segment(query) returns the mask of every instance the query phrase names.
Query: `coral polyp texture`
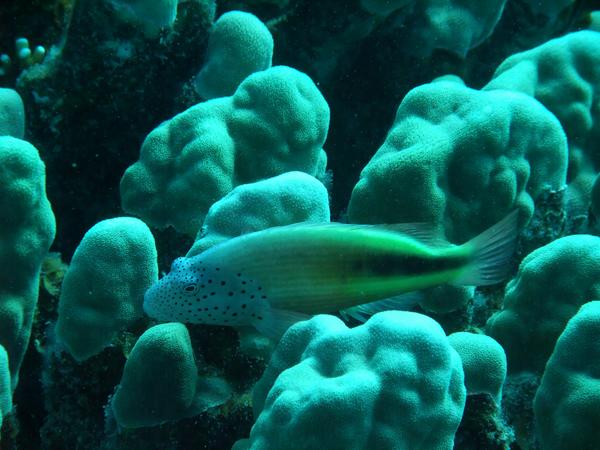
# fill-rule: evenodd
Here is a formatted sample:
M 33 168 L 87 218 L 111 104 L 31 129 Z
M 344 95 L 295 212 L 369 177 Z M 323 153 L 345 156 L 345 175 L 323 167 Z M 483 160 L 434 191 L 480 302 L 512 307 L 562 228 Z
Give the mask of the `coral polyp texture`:
M 597 341 L 600 293 L 600 10 L 593 0 L 366 0 L 317 2 L 309 0 L 2 0 L 0 10 L 0 449 L 163 450 L 373 450 L 592 449 L 600 442 Z
M 600 343 L 597 338 L 600 331 L 600 301 L 594 301 L 584 304 L 569 321 L 558 339 L 546 367 L 534 400 L 534 407 L 536 430 L 543 448 L 551 450 L 578 448 L 594 448 L 600 436 L 600 417 L 597 413 L 600 408 L 600 366 L 599 362 L 600 352 Z
M 147 136 L 141 148 L 140 159 L 125 172 L 121 182 L 121 192 L 123 209 L 139 216 L 153 226 L 160 227 L 172 226 L 179 231 L 193 235 L 197 232 L 211 204 L 223 197 L 236 186 L 294 170 L 299 170 L 318 177 L 324 177 L 327 156 L 322 148 L 329 125 L 329 106 L 310 78 L 297 70 L 287 67 L 279 66 L 251 75 L 245 79 L 232 96 L 200 103 L 159 126 Z
M 276 448 L 296 449 L 317 448 L 336 448 L 452 449 L 453 438 L 461 418 L 466 396 L 461 359 L 449 343 L 441 327 L 430 318 L 415 313 L 390 311 L 377 314 L 362 326 L 350 330 L 340 319 L 330 316 L 317 316 L 290 329 L 279 343 L 263 376 L 255 387 L 253 400 L 256 422 L 252 429 L 246 448 L 254 450 Z M 327 427 L 326 423 L 336 423 L 337 427 Z
M 436 49 L 442 49 L 454 52 L 463 56 L 471 49 L 477 46 L 490 35 L 501 16 L 506 0 L 494 0 L 483 3 L 471 0 L 427 0 L 423 1 L 413 0 L 361 0 L 360 4 L 365 10 L 379 18 L 396 18 L 384 26 L 402 33 L 407 33 L 412 45 L 410 50 L 420 54 L 430 54 Z M 402 25 L 415 21 L 419 26 L 408 28 Z
M 144 293 L 158 278 L 157 255 L 153 236 L 147 226 L 139 219 L 124 217 L 105 220 L 93 226 L 84 236 L 76 250 L 63 281 L 58 310 L 58 320 L 56 326 L 57 335 L 76 359 L 83 360 L 98 353 L 109 344 L 118 332 L 143 317 L 142 306 Z
M 557 240 L 530 253 L 522 262 L 516 276 L 507 286 L 503 310 L 493 315 L 487 323 L 487 332 L 503 346 L 506 352 L 509 373 L 530 372 L 541 374 L 559 336 L 569 320 L 577 311 L 579 307 L 591 299 L 600 298 L 600 237 L 588 235 L 572 235 Z
M 36 148 L 27 142 L 8 136 L 2 136 L 0 140 L 0 209 L 4 218 L 0 222 L 0 267 L 4 268 L 0 273 L 0 343 L 7 351 L 12 387 L 16 386 L 20 366 L 27 348 L 38 298 L 40 270 L 44 258 L 54 238 L 55 232 L 55 219 L 45 191 L 45 167 Z
M 0 428 L 2 424 L 3 417 L 11 412 L 12 408 L 12 392 L 11 379 L 9 369 L 8 355 L 4 347 L 0 346 Z
M 475 394 L 484 393 L 490 395 L 498 405 L 501 403 L 502 389 L 507 373 L 506 355 L 501 345 L 489 336 L 465 332 L 451 333 L 448 337 L 451 346 L 456 350 L 460 357 L 465 375 L 465 384 L 468 394 Z
M 137 341 L 125 365 L 121 381 L 111 401 L 112 414 L 120 426 L 127 428 L 147 427 L 199 414 L 209 408 L 224 403 L 230 397 L 230 391 L 226 383 L 218 378 L 213 377 L 199 376 L 189 334 L 184 325 L 179 323 L 166 323 L 149 328 Z
M 148 37 L 156 37 L 162 29 L 166 29 L 171 27 L 176 19 L 179 0 L 109 0 L 109 4 L 116 10 L 118 16 L 125 22 L 141 28 Z
M 329 222 L 330 215 L 327 189 L 319 180 L 303 172 L 288 172 L 281 175 L 252 183 L 238 186 L 223 198 L 212 205 L 208 212 L 194 244 L 186 256 L 190 257 L 200 253 L 214 245 L 240 235 L 273 227 L 287 225 L 300 222 Z
M 195 80 L 196 91 L 205 99 L 232 95 L 238 86 L 246 77 L 255 72 L 265 70 L 271 67 L 273 52 L 273 38 L 267 27 L 254 15 L 238 11 L 233 11 L 224 14 L 216 21 L 210 33 L 207 52 L 207 61 Z
M 17 92 L 12 89 L 0 88 L 0 136 L 8 135 L 21 139 L 24 137 L 25 121 L 25 115 L 24 106 L 21 98 Z
M 362 171 L 359 182 L 354 188 L 348 209 L 349 219 L 353 222 L 378 224 L 383 223 L 422 222 L 436 224 L 451 242 L 460 243 L 479 233 L 516 208 L 521 211 L 522 222 L 528 221 L 533 214 L 536 200 L 545 190 L 562 188 L 566 181 L 567 159 L 566 139 L 558 121 L 539 103 L 524 95 L 510 91 L 496 91 L 484 92 L 468 88 L 458 81 L 441 80 L 412 89 L 400 104 L 393 124 L 383 144 Z
M 569 167 L 568 178 L 571 201 L 578 210 L 587 208 L 590 196 L 590 190 L 596 174 L 600 171 L 600 162 L 598 158 L 598 143 L 600 136 L 600 117 L 597 105 L 600 100 L 600 33 L 592 31 L 579 31 L 549 41 L 538 47 L 509 57 L 499 66 L 490 82 L 485 86 L 485 90 L 503 89 L 522 92 L 537 99 L 559 119 L 568 139 L 569 145 Z

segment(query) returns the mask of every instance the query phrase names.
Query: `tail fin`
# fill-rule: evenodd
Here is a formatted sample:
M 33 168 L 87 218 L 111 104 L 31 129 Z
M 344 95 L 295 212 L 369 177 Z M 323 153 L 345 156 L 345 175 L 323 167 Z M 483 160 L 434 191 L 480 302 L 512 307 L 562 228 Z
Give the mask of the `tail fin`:
M 518 233 L 518 210 L 515 210 L 502 220 L 468 242 L 464 245 L 473 248 L 473 261 L 466 270 L 453 284 L 479 286 L 496 284 L 504 280 L 510 269 L 509 263 L 515 250 Z

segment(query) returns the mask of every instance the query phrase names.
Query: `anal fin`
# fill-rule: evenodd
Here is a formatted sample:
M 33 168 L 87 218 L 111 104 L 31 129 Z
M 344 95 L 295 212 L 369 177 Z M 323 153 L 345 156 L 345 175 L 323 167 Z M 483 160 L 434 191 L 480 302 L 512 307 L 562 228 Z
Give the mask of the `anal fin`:
M 419 291 L 413 291 L 373 302 L 368 303 L 341 310 L 340 314 L 344 320 L 348 320 L 348 318 L 352 318 L 360 322 L 365 322 L 373 315 L 379 312 L 390 310 L 410 310 L 423 299 L 423 294 Z
M 288 329 L 290 327 L 299 321 L 308 320 L 311 316 L 309 315 L 288 310 L 270 308 L 268 305 L 257 316 L 253 321 L 252 324 L 259 332 L 273 340 L 278 341 Z

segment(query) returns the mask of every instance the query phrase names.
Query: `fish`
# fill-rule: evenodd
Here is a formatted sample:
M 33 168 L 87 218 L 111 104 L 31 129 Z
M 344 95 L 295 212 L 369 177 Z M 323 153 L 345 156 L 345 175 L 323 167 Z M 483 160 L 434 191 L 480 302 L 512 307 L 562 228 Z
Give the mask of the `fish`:
M 185 323 L 230 326 L 252 326 L 268 337 L 278 338 L 294 323 L 319 313 L 331 313 L 363 305 L 372 305 L 374 310 L 394 307 L 393 297 L 446 283 L 479 286 L 500 283 L 507 275 L 518 235 L 518 212 L 514 211 L 495 225 L 462 245 L 442 244 L 422 223 L 387 226 L 334 223 L 303 223 L 269 228 L 235 237 L 192 257 L 180 257 L 174 260 L 170 271 L 145 292 L 143 307 L 147 315 L 159 321 L 176 321 Z

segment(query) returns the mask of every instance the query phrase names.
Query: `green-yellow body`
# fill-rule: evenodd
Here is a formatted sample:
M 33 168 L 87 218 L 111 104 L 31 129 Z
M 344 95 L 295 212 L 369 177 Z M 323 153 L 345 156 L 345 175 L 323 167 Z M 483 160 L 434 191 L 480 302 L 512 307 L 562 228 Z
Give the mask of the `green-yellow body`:
M 271 307 L 311 314 L 331 312 L 416 290 L 452 282 L 465 272 L 472 258 L 473 248 L 467 245 L 460 246 L 431 247 L 407 235 L 379 227 L 338 224 L 304 225 L 274 228 L 240 237 L 223 244 L 220 249 L 220 253 L 226 254 L 222 264 L 260 281 L 267 294 Z
M 312 314 L 324 313 L 360 307 L 362 313 L 371 313 L 376 309 L 399 308 L 402 304 L 388 299 L 405 293 L 447 283 L 478 285 L 498 283 L 505 276 L 516 238 L 516 212 L 462 246 L 435 243 L 419 225 L 387 227 L 341 224 L 301 224 L 272 228 L 234 238 L 193 257 L 176 259 L 170 272 L 145 293 L 144 308 L 148 315 L 158 320 L 233 326 L 253 326 L 270 336 L 280 335 L 292 323 Z M 373 304 L 379 300 L 384 300 L 384 304 Z

